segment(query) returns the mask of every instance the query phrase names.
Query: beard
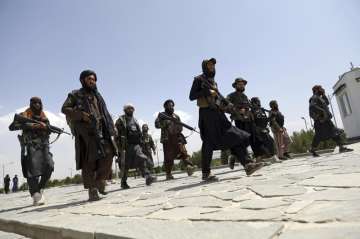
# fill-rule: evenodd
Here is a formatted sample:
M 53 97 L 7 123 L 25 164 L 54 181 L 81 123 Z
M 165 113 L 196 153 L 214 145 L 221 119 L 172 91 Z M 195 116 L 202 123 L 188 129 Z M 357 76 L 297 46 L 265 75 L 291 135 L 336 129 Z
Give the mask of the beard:
M 245 91 L 245 88 L 236 88 L 236 91 L 241 92 L 241 93 Z
M 174 109 L 165 109 L 165 112 L 170 115 L 172 115 L 174 113 Z
M 91 86 L 87 85 L 83 80 L 81 82 L 82 86 L 86 91 L 91 92 L 97 92 L 97 85 L 95 84 Z
M 36 105 L 32 104 L 30 106 L 31 111 L 35 114 L 34 115 L 40 116 L 39 115 L 41 114 L 42 110 L 42 104 L 40 108 L 34 106 Z
M 208 77 L 212 78 L 215 77 L 216 73 L 216 72 L 215 68 L 213 71 L 210 71 L 210 70 L 206 68 L 204 72 L 204 74 Z
M 133 117 L 133 112 L 125 112 L 126 116 L 131 117 Z

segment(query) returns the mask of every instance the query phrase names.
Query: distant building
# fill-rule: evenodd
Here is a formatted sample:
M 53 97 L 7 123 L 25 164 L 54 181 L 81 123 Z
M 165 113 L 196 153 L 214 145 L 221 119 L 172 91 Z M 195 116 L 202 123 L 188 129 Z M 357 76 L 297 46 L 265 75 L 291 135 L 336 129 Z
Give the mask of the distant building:
M 347 137 L 351 139 L 355 139 L 360 138 L 360 67 L 354 67 L 352 66 L 350 71 L 346 72 L 340 76 L 338 81 L 333 87 L 334 92 L 338 105 L 340 111 L 341 117 Z

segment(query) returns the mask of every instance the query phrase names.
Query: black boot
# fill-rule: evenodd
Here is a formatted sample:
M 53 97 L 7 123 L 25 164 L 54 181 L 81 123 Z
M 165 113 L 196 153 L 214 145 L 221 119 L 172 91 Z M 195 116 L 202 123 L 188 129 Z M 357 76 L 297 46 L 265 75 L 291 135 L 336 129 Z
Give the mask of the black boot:
M 235 156 L 231 155 L 229 161 L 229 167 L 232 171 L 234 169 L 235 163 Z
M 260 169 L 264 166 L 264 163 L 249 163 L 247 164 L 246 164 L 244 168 L 245 168 L 245 173 L 246 171 L 247 176 L 249 176 L 255 172 L 256 171 Z
M 125 189 L 129 189 L 131 187 L 127 184 L 126 180 L 125 182 L 121 182 L 121 188 L 125 190 Z
M 97 183 L 98 192 L 103 195 L 107 195 L 107 192 L 105 190 L 106 184 L 105 180 L 102 180 L 98 182 Z
M 98 192 L 97 188 L 90 188 L 89 190 L 88 188 L 89 200 L 90 201 L 97 201 L 101 199 L 98 193 Z
M 292 159 L 292 156 L 288 153 L 290 152 L 286 152 L 283 154 L 286 158 L 291 159 Z
M 313 154 L 311 155 L 314 157 L 320 157 L 320 156 L 315 150 L 315 148 L 314 150 L 313 148 L 308 151 Z
M 149 186 L 153 183 L 154 179 L 151 175 L 146 175 L 145 178 L 145 182 L 147 186 Z
M 171 173 L 167 173 L 166 176 L 166 180 L 173 180 L 174 178 L 172 174 Z
M 352 152 L 353 150 L 354 149 L 350 149 L 343 146 L 340 146 L 339 151 L 339 153 Z
M 214 182 L 219 180 L 216 176 L 211 174 L 212 173 L 207 173 L 209 174 L 203 174 L 202 179 L 203 181 L 208 182 Z

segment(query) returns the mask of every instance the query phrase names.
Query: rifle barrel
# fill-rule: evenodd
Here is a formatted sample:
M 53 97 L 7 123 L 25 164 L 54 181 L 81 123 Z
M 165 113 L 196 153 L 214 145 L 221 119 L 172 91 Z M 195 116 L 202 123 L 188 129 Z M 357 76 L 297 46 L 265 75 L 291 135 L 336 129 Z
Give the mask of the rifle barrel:
M 180 125 L 192 131 L 199 133 L 196 129 L 180 121 L 165 114 L 161 112 L 160 111 L 160 115 L 164 118 L 174 122 L 175 123 Z

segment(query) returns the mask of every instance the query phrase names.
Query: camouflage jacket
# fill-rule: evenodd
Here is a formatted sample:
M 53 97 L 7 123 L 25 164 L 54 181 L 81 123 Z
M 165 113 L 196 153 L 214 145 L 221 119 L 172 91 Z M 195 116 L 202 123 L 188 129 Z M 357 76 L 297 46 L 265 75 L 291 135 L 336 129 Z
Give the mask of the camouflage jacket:
M 159 114 L 155 121 L 155 127 L 159 129 L 161 129 L 161 135 L 160 142 L 163 143 L 167 141 L 169 137 L 170 134 L 176 135 L 180 135 L 182 131 L 183 127 L 172 122 L 172 121 L 161 118 L 160 114 Z M 173 113 L 172 117 L 180 121 L 180 117 L 177 114 Z M 164 112 L 161 113 L 169 115 L 168 114 Z
M 247 96 L 242 92 L 234 91 L 236 92 L 231 93 L 227 96 L 227 100 L 229 100 L 234 106 L 235 110 L 236 111 L 231 114 L 231 119 L 245 122 L 249 121 L 253 121 L 253 117 L 251 112 L 250 109 L 250 103 Z M 245 112 L 241 113 L 238 111 L 241 109 L 245 109 Z

